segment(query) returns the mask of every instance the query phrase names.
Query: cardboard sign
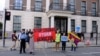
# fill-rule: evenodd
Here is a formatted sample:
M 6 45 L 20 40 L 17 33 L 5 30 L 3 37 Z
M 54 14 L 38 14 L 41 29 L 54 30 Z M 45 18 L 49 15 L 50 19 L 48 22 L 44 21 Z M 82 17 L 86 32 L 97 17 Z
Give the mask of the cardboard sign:
M 55 28 L 42 28 L 40 29 L 36 29 L 32 30 L 34 31 L 34 42 L 43 41 L 51 41 L 55 40 L 55 34 L 56 36 Z
M 76 33 L 81 32 L 81 27 L 80 26 L 76 26 L 75 28 L 75 32 L 78 32 Z

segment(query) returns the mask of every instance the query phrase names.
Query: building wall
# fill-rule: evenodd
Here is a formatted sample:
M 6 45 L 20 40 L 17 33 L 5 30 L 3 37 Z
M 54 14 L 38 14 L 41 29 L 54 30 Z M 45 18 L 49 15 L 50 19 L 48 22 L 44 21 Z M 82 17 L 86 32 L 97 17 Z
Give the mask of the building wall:
M 100 11 L 98 10 L 98 0 L 75 0 L 75 11 L 76 11 L 76 14 L 81 15 L 81 3 L 82 1 L 86 1 L 86 14 L 87 14 L 87 16 L 91 16 L 91 7 L 93 7 L 91 6 L 92 5 L 92 2 L 96 2 L 96 5 L 97 7 L 96 7 L 98 14 L 100 13 Z M 70 0 L 68 0 L 68 4 Z M 99 3 L 100 4 L 100 2 Z M 99 12 L 98 11 L 99 11 Z
M 7 26 L 6 30 L 9 31 L 13 31 L 13 16 L 21 16 L 21 28 L 28 29 L 33 29 L 34 27 L 34 17 L 42 17 L 42 28 L 45 27 L 49 27 L 49 23 L 48 18 L 46 14 L 47 13 L 37 12 L 39 13 L 35 12 L 31 12 L 25 11 L 27 12 L 21 11 L 17 12 L 19 11 L 14 11 L 10 10 L 12 14 L 11 15 L 11 20 L 9 21 L 7 21 L 7 25 L 5 26 Z
M 34 7 L 34 1 L 36 0 L 24 0 L 24 4 L 23 5 L 24 9 L 21 11 L 17 10 L 13 10 L 13 8 L 14 0 L 6 0 L 6 7 L 10 12 L 11 10 L 11 20 L 9 21 L 7 21 L 6 30 L 8 31 L 12 31 L 13 29 L 13 17 L 14 15 L 18 15 L 21 16 L 21 27 L 27 29 L 31 29 L 29 28 L 33 29 L 34 27 L 34 17 L 42 17 L 42 28 L 45 27 L 49 27 L 49 16 L 48 18 L 47 13 L 49 10 L 49 6 L 52 2 L 54 0 L 43 0 L 42 4 L 43 2 L 43 12 L 37 12 L 33 11 Z M 68 22 L 68 31 L 71 31 L 70 26 L 71 22 L 70 21 L 71 19 L 75 19 L 76 23 L 74 24 L 77 25 L 81 26 L 81 20 L 87 20 L 87 32 L 91 32 L 92 28 L 93 27 L 89 27 L 92 26 L 92 20 L 94 20 L 98 22 L 98 25 L 100 25 L 100 22 L 97 21 L 100 21 L 99 17 L 100 19 L 100 17 L 85 16 L 76 15 L 79 14 L 80 14 L 80 10 L 81 6 L 80 8 L 81 2 L 82 1 L 87 1 L 87 3 L 88 7 L 87 5 L 88 10 L 87 8 L 88 13 L 87 11 L 88 15 L 90 15 L 90 6 L 88 6 L 92 4 L 89 2 L 96 2 L 96 0 L 90 0 L 92 1 L 88 0 L 90 1 L 86 0 L 77 0 L 75 1 L 76 5 L 76 8 L 77 14 L 75 15 L 70 15 L 70 16 L 66 14 L 66 16 L 70 17 L 67 19 L 69 19 Z M 67 5 L 68 1 L 69 0 L 60 0 L 62 4 L 63 3 L 65 5 Z M 100 29 L 100 26 L 99 27 Z M 100 30 L 99 31 L 100 33 Z
M 75 19 L 75 26 L 80 26 L 81 28 L 81 20 L 86 20 L 86 28 L 87 28 L 86 30 L 89 34 L 92 30 L 92 21 L 97 21 L 97 23 L 100 29 L 100 23 L 99 24 L 100 20 L 100 17 L 95 17 L 85 16 L 73 15 L 69 18 L 71 19 Z M 99 28 L 98 31 L 100 34 L 100 30 Z

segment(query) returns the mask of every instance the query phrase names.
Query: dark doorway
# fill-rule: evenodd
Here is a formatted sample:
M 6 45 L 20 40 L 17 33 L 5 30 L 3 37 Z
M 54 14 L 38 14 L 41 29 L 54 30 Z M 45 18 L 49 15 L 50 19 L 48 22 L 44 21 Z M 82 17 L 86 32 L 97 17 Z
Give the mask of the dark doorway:
M 54 19 L 55 24 L 55 28 L 60 30 L 61 33 L 65 32 L 66 33 L 67 33 L 68 25 L 68 18 L 66 17 L 55 16 L 55 21 Z

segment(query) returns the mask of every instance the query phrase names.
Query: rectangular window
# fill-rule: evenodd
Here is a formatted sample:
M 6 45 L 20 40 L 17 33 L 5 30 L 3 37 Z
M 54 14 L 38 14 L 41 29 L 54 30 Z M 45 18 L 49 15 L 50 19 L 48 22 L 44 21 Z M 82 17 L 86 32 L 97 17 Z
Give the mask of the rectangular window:
M 81 23 L 81 30 L 82 32 L 86 32 L 86 20 L 82 20 Z
M 21 29 L 21 16 L 14 16 L 13 19 L 13 30 L 20 31 Z
M 69 6 L 71 11 L 74 12 L 75 12 L 75 0 L 69 0 Z
M 92 16 L 96 16 L 96 2 L 93 2 L 92 5 Z
M 75 31 L 75 20 L 73 19 L 71 19 L 71 31 Z
M 60 9 L 61 3 L 60 5 L 60 0 L 53 0 L 53 9 L 56 10 L 60 10 Z
M 22 4 L 23 1 L 21 0 L 15 0 L 14 7 L 14 9 L 18 10 L 22 10 L 23 5 Z
M 81 15 L 84 15 L 85 17 L 86 13 L 86 1 L 82 1 L 81 6 Z
M 37 11 L 41 12 L 42 10 L 42 0 L 35 0 L 35 11 Z
M 97 21 L 92 21 L 92 31 L 95 32 L 96 32 Z
M 35 17 L 34 20 L 34 28 L 41 28 L 42 21 L 41 17 Z

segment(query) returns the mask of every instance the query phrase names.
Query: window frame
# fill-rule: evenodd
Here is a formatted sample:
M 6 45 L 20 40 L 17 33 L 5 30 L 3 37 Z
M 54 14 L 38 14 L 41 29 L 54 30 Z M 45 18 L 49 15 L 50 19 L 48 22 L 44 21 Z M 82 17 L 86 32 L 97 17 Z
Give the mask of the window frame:
M 81 15 L 86 16 L 86 7 L 87 9 L 86 1 L 82 1 L 81 4 Z M 83 4 L 84 4 L 84 5 L 83 6 Z
M 75 12 L 75 0 L 70 0 L 69 3 L 70 11 Z
M 41 12 L 43 11 L 43 9 L 42 6 L 43 8 L 42 3 L 44 1 L 40 0 L 42 1 L 38 0 L 35 0 L 35 3 L 34 8 L 35 6 L 34 11 Z
M 82 27 L 81 31 L 85 33 L 86 33 L 87 29 L 87 21 L 85 20 L 81 20 L 81 29 Z M 83 31 L 83 29 L 84 29 L 84 30 Z
M 15 1 L 14 5 L 14 9 L 17 10 L 22 10 L 23 8 L 23 0 L 13 0 Z
M 92 2 L 92 6 L 91 13 L 92 16 L 96 16 L 97 12 L 96 13 L 97 10 L 96 5 L 97 7 L 97 3 L 96 2 Z M 94 5 L 95 3 L 95 7 Z
M 18 16 L 14 15 L 13 18 L 13 31 L 15 31 L 19 32 L 21 30 L 21 16 Z M 17 22 L 16 22 L 15 18 L 16 19 L 20 20 L 20 23 L 19 21 Z M 17 18 L 18 17 L 20 18 Z M 15 21 L 14 22 L 14 20 L 15 20 Z
M 75 31 L 75 19 L 71 19 L 71 31 Z
M 42 17 L 34 17 L 34 28 L 41 28 L 42 26 Z M 39 23 L 39 21 L 40 21 L 40 22 Z
M 92 20 L 92 30 L 95 34 L 96 32 L 97 21 L 93 21 Z M 94 22 L 96 23 L 94 24 L 93 25 Z M 94 30 L 95 30 L 95 31 L 94 32 Z

